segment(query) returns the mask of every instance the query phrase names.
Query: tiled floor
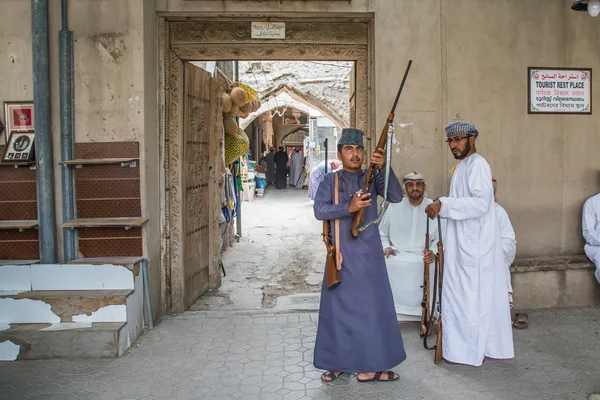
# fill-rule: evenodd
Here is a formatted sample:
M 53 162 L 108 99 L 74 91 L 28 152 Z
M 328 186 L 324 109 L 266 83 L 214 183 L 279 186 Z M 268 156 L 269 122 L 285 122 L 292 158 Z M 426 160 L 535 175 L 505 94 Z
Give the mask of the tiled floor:
M 600 310 L 592 308 L 530 312 L 530 329 L 514 332 L 517 357 L 511 361 L 487 361 L 479 368 L 443 364 L 433 365 L 432 352 L 424 350 L 419 339 L 416 325 L 402 326 L 408 359 L 395 369 L 400 375 L 400 381 L 389 383 L 358 383 L 354 377 L 341 378 L 331 385 L 320 382 L 320 373 L 312 365 L 316 326 L 316 314 L 277 314 L 258 311 L 254 313 L 214 312 L 189 313 L 163 320 L 153 331 L 148 332 L 121 358 L 113 360 L 58 360 L 0 363 L 0 399 L 202 399 L 515 399 L 586 399 L 591 392 L 600 390 Z

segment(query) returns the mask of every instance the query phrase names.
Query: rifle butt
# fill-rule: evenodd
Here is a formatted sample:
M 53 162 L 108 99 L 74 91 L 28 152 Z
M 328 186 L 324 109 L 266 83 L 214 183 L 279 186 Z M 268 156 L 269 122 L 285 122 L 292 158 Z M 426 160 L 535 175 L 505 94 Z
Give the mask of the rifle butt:
M 359 234 L 358 229 L 359 226 L 362 222 L 364 214 L 364 208 L 363 208 L 361 209 L 360 209 L 354 214 L 351 226 L 351 231 L 353 239 L 357 239 Z
M 336 288 L 341 283 L 339 275 L 339 271 L 338 273 L 337 270 L 333 271 L 328 270 L 327 277 L 327 286 L 329 290 L 332 290 Z
M 328 249 L 326 267 L 326 276 L 327 286 L 329 290 L 335 289 L 341 282 L 339 271 L 337 268 L 337 265 L 335 255 L 335 247 L 331 245 Z
M 426 335 L 427 331 L 427 327 L 429 320 L 429 310 L 426 304 L 425 295 L 424 298 L 421 304 L 422 308 L 421 322 L 420 331 L 420 338 L 422 338 Z
M 440 314 L 437 327 L 437 331 L 436 346 L 434 358 L 434 363 L 437 364 L 444 360 L 442 352 L 442 325 L 441 316 Z

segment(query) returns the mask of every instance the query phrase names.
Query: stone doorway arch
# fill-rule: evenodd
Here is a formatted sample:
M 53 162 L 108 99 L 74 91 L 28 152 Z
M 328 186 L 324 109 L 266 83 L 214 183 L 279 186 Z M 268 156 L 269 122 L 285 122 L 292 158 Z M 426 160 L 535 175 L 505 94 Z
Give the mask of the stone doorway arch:
M 297 90 L 286 85 L 282 85 L 275 90 L 269 93 L 261 100 L 263 103 L 258 111 L 250 114 L 248 118 L 240 121 L 240 127 L 244 129 L 251 124 L 253 120 L 257 118 L 265 112 L 271 111 L 276 109 L 269 100 L 278 98 L 277 104 L 279 104 L 279 108 L 286 107 L 292 107 L 300 109 L 302 111 L 307 112 L 309 107 L 316 109 L 333 122 L 340 130 L 344 127 L 349 126 L 349 122 L 336 112 L 313 96 L 309 93 L 304 93 Z M 293 100 L 291 102 L 286 100 L 286 96 Z M 302 109 L 302 105 L 306 105 L 306 109 Z
M 159 92 L 161 107 L 164 112 L 161 118 L 161 140 L 164 169 L 164 181 L 161 196 L 163 246 L 161 256 L 162 274 L 164 278 L 163 300 L 167 312 L 185 312 L 183 286 L 180 277 L 184 275 L 187 246 L 182 226 L 191 211 L 182 202 L 186 169 L 184 164 L 186 143 L 183 139 L 183 122 L 184 63 L 188 61 L 253 60 L 294 60 L 351 61 L 355 62 L 353 113 L 350 121 L 365 132 L 365 147 L 369 152 L 374 131 L 374 109 L 373 92 L 374 82 L 373 59 L 373 19 L 369 14 L 346 17 L 322 17 L 285 15 L 227 15 L 165 16 L 159 20 L 160 41 L 159 87 L 165 89 Z M 258 21 L 277 21 L 286 23 L 286 39 L 269 41 L 251 38 L 251 23 Z M 220 287 L 220 272 L 210 276 L 209 288 Z M 219 271 L 220 254 L 212 254 L 211 271 Z M 211 217 L 212 224 L 219 224 L 219 207 L 211 206 L 215 213 Z M 213 202 L 218 201 L 218 190 L 214 190 Z M 212 187 L 221 187 L 217 182 L 213 182 Z M 220 142 L 221 150 L 223 145 L 221 137 Z
M 291 145 L 297 145 L 302 146 L 303 144 L 303 139 L 308 136 L 308 131 L 305 129 L 300 127 L 295 130 L 284 135 L 281 139 L 281 144 L 285 143 Z

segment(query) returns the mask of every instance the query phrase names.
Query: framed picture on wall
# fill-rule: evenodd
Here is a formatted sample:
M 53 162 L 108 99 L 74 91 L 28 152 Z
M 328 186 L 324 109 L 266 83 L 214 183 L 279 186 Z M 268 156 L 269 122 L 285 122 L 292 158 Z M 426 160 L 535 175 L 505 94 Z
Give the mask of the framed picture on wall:
M 34 132 L 34 108 L 33 101 L 28 101 L 14 102 L 4 102 L 4 111 L 5 123 L 6 139 L 9 140 L 10 133 L 15 132 Z
M 4 162 L 16 161 L 23 162 L 28 162 L 33 160 L 35 152 L 34 151 L 34 139 L 35 133 L 31 132 L 12 132 L 7 142 L 2 160 Z
M 298 110 L 291 108 L 287 108 L 283 115 L 283 125 L 308 125 L 308 114 Z

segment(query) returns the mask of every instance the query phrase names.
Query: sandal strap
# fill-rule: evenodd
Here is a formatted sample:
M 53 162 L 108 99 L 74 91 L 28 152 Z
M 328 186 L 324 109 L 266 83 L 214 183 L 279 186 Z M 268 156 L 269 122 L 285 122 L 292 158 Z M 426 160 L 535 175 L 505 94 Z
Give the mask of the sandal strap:
M 328 381 L 332 381 L 338 378 L 342 375 L 342 372 L 336 375 L 334 372 L 330 371 L 327 372 L 322 374 L 322 378 L 325 377 L 329 378 L 329 380 L 325 379 L 324 380 Z

